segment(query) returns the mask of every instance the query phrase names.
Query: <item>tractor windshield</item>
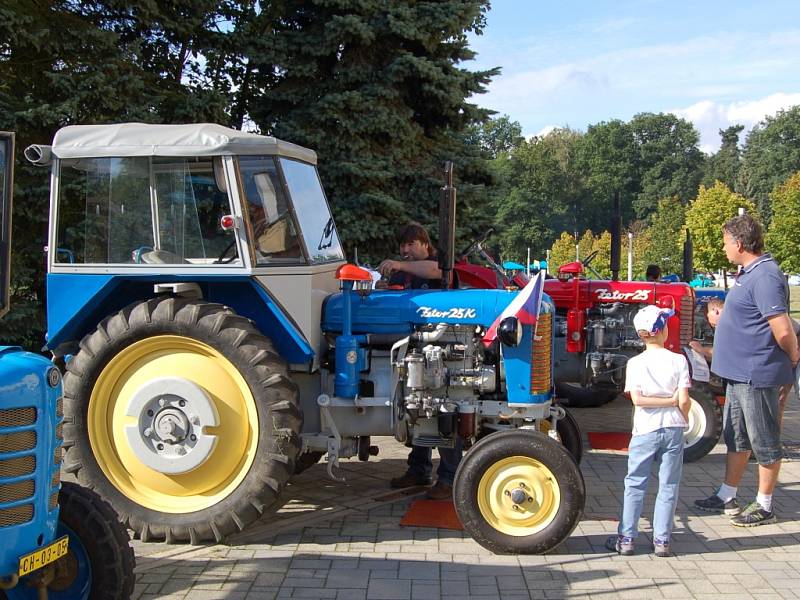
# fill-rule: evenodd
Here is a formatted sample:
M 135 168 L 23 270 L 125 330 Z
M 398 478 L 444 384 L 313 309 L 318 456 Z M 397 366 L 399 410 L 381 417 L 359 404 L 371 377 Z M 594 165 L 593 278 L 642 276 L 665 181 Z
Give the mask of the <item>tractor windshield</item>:
M 253 242 L 257 264 L 295 264 L 308 262 L 316 263 L 343 259 L 342 251 L 326 199 L 314 166 L 303 162 L 270 156 L 241 156 L 238 161 L 244 194 L 243 209 L 249 224 L 249 237 Z
M 298 221 L 304 237 L 309 258 L 312 263 L 339 260 L 343 260 L 343 253 L 330 210 L 315 167 L 309 164 L 285 158 L 280 158 L 281 165 Z

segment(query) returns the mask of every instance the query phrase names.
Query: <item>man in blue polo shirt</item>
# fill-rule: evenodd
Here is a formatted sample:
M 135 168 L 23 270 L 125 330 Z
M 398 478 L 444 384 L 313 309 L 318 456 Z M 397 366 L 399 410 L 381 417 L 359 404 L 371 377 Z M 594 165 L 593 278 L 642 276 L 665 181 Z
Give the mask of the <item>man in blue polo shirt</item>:
M 772 509 L 772 495 L 778 479 L 782 456 L 779 401 L 781 387 L 793 381 L 793 369 L 800 360 L 797 337 L 788 314 L 789 299 L 787 283 L 779 267 L 768 253 L 763 253 L 763 231 L 760 224 L 750 215 L 740 215 L 729 220 L 723 227 L 723 247 L 730 262 L 742 267 L 727 298 L 715 332 L 711 370 L 727 382 L 723 424 L 723 431 L 727 449 L 725 479 L 719 490 L 708 498 L 695 501 L 695 506 L 703 510 L 731 515 L 732 525 L 750 527 L 775 522 L 776 518 Z M 737 488 L 747 465 L 751 450 L 758 461 L 758 494 L 755 501 L 742 510 L 736 498 Z

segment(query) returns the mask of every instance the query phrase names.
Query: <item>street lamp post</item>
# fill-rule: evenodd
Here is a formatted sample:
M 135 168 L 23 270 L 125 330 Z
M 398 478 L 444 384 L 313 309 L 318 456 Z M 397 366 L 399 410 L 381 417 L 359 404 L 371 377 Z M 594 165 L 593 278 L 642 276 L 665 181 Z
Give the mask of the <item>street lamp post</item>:
M 628 231 L 628 281 L 632 281 L 633 277 L 633 233 Z

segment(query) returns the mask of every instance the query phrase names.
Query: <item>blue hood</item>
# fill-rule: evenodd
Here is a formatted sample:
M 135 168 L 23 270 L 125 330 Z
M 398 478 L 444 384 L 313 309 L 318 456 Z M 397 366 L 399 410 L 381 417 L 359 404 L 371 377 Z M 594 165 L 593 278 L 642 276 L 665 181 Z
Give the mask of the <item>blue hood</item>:
M 518 292 L 510 292 L 503 290 L 406 290 L 402 291 L 374 290 L 364 297 L 352 292 L 353 318 L 353 334 L 380 333 L 409 333 L 418 325 L 442 323 L 489 326 L 514 298 Z M 343 294 L 339 293 L 328 298 L 323 309 L 322 328 L 324 332 L 342 332 Z

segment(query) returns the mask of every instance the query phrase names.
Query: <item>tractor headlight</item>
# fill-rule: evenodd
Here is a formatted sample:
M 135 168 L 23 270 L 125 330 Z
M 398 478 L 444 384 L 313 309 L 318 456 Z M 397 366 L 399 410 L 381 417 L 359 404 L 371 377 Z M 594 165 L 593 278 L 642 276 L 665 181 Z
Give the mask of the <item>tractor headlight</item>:
M 521 342 L 523 334 L 523 327 L 518 318 L 513 315 L 502 320 L 498 329 L 498 336 L 501 342 L 508 346 L 517 346 Z
M 61 380 L 61 375 L 59 370 L 55 367 L 50 367 L 47 372 L 47 381 L 49 386 L 54 388 L 58 386 Z

